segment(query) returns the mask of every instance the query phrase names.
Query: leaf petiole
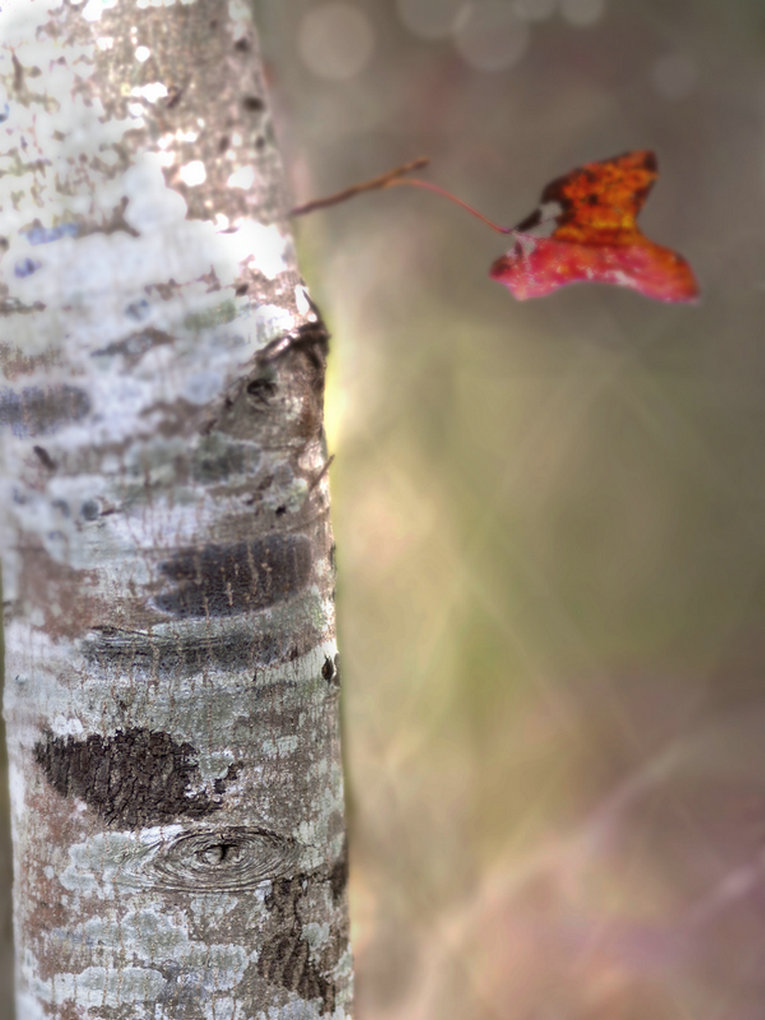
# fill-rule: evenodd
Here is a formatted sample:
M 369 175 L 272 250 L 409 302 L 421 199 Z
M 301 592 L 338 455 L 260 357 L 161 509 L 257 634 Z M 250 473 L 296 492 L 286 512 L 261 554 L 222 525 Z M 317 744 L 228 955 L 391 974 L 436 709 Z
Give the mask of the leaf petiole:
M 394 179 L 386 183 L 383 187 L 402 186 L 413 186 L 428 190 L 449 200 L 459 206 L 484 223 L 497 233 L 506 234 L 512 233 L 516 228 L 512 227 L 502 227 L 486 217 L 473 207 L 450 192 L 430 182 L 416 178 L 408 179 Z
M 308 202 L 292 209 L 289 216 L 295 217 L 339 204 L 359 194 L 374 190 L 378 190 L 396 186 L 407 186 L 418 187 L 432 192 L 445 198 L 464 209 L 498 233 L 507 234 L 514 232 L 518 227 L 503 227 L 490 220 L 473 207 L 453 194 L 433 183 L 417 178 L 405 178 L 406 174 L 426 166 L 431 161 L 426 157 L 421 157 L 370 180 L 354 185 L 328 196 Z

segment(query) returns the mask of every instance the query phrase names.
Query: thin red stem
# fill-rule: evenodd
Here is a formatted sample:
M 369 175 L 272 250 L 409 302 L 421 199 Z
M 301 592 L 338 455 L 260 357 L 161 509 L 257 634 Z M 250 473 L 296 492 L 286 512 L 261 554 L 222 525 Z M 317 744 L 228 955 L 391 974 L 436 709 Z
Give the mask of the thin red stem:
M 330 207 L 345 201 L 359 194 L 373 190 L 378 190 L 396 186 L 413 186 L 428 190 L 456 204 L 484 223 L 496 232 L 504 235 L 514 232 L 519 227 L 502 227 L 486 217 L 469 204 L 437 185 L 419 178 L 405 178 L 404 175 L 414 170 L 420 169 L 430 161 L 426 158 L 422 157 L 407 164 L 395 168 L 380 176 L 349 187 L 326 197 L 314 200 L 292 209 L 290 215 L 294 218 L 316 210 Z M 522 225 L 526 225 L 531 221 L 527 220 Z
M 382 187 L 407 186 L 413 186 L 428 190 L 445 198 L 464 209 L 498 233 L 503 234 L 510 234 L 517 228 L 511 227 L 502 227 L 486 217 L 467 203 L 439 186 L 427 181 L 416 178 L 393 179 L 385 183 Z

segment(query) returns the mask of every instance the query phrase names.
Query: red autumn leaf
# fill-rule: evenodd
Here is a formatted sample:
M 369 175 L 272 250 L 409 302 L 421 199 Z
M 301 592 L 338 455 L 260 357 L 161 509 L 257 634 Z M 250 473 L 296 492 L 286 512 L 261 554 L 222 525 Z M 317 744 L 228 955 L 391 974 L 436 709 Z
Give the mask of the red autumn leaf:
M 424 188 L 457 204 L 497 232 L 514 235 L 514 248 L 493 263 L 489 275 L 506 285 L 518 300 L 546 295 L 566 284 L 585 281 L 609 283 L 634 289 L 648 298 L 670 302 L 690 302 L 698 297 L 698 286 L 691 268 L 681 255 L 646 238 L 636 223 L 637 216 L 658 175 L 655 153 L 642 149 L 598 162 L 588 163 L 549 183 L 542 192 L 540 208 L 513 228 L 502 227 L 453 194 L 428 181 L 403 176 L 429 162 L 424 157 L 369 180 L 291 210 L 294 216 L 339 203 L 361 192 L 400 185 Z M 556 226 L 549 237 L 528 234 L 527 230 L 554 219 Z M 558 210 L 552 216 L 542 206 L 554 203 Z
M 698 295 L 698 287 L 690 266 L 679 254 L 648 239 L 637 226 L 636 218 L 658 174 L 655 155 L 648 151 L 636 151 L 598 162 L 586 164 L 546 185 L 540 203 L 557 203 L 561 210 L 556 217 L 556 226 L 550 237 L 538 237 L 524 232 L 543 220 L 539 209 L 514 229 L 515 243 L 513 249 L 495 261 L 490 270 L 491 277 L 503 283 L 518 300 L 546 295 L 566 284 L 584 281 L 609 283 L 632 288 L 647 297 L 668 302 L 692 302 Z

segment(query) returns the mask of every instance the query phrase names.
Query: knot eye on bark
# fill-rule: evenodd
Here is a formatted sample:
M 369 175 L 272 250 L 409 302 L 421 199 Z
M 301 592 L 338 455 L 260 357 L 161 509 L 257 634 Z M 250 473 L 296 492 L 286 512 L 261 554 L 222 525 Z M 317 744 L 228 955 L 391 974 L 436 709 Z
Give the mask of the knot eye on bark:
M 222 842 L 210 844 L 199 851 L 197 856 L 205 865 L 212 866 L 225 863 L 231 864 L 239 854 L 241 849 L 240 845 L 236 842 Z
M 246 388 L 246 394 L 259 404 L 268 404 L 275 395 L 277 391 L 277 385 L 274 377 L 270 374 L 256 377 L 248 382 Z
M 167 843 L 156 844 L 141 862 L 137 876 L 141 883 L 168 890 L 191 890 L 201 893 L 251 889 L 267 881 L 277 882 L 281 877 L 295 872 L 305 848 L 291 838 L 269 830 L 252 827 L 228 826 L 223 828 L 181 835 Z

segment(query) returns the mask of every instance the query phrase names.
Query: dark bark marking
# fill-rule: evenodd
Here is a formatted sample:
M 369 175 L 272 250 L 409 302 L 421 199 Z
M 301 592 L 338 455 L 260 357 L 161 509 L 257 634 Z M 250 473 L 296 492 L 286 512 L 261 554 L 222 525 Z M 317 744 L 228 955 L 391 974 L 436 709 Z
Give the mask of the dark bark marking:
M 46 469 L 50 471 L 55 471 L 57 466 L 55 461 L 52 458 L 46 449 L 38 445 L 33 446 L 33 451 Z
M 312 565 L 310 542 L 306 536 L 273 534 L 261 539 L 227 545 L 209 545 L 198 551 L 182 551 L 160 566 L 161 572 L 176 583 L 177 587 L 156 597 L 156 605 L 164 611 L 179 616 L 221 616 L 261 609 L 292 597 L 308 583 Z
M 94 499 L 84 501 L 80 508 L 80 514 L 83 519 L 89 521 L 95 520 L 100 516 L 101 508 L 99 502 Z
M 349 868 L 348 861 L 347 841 L 344 841 L 340 857 L 336 861 L 332 868 L 329 878 L 333 901 L 336 905 L 345 895 L 348 881 Z
M 91 406 L 88 394 L 83 390 L 71 385 L 58 385 L 45 390 L 35 386 L 27 387 L 18 392 L 10 389 L 0 389 L 0 426 L 8 425 L 15 436 L 22 438 L 53 433 L 62 425 L 81 420 L 89 413 Z
M 87 661 L 105 668 L 113 666 L 122 671 L 136 672 L 141 670 L 160 675 L 189 675 L 198 673 L 211 666 L 230 671 L 248 670 L 257 664 L 264 666 L 287 658 L 287 650 L 281 646 L 276 635 L 269 633 L 253 633 L 249 630 L 236 630 L 212 637 L 190 639 L 186 637 L 182 643 L 170 638 L 106 627 L 96 629 L 97 636 L 82 643 L 81 650 Z
M 232 763 L 228 768 L 224 777 L 216 778 L 213 783 L 214 794 L 223 795 L 225 792 L 227 784 L 236 780 L 238 777 L 241 766 L 241 763 Z
M 257 962 L 258 973 L 270 983 L 280 985 L 290 991 L 296 992 L 303 1000 L 320 999 L 322 1004 L 322 1013 L 333 1013 L 336 994 L 335 984 L 324 977 L 310 958 L 309 944 L 294 930 L 277 935 L 263 943 Z
M 260 97 L 253 95 L 247 95 L 242 100 L 242 105 L 245 110 L 253 113 L 262 112 L 265 108 L 265 103 Z
M 34 246 L 51 243 L 63 237 L 77 237 L 79 232 L 78 224 L 69 222 L 71 223 L 62 223 L 53 227 L 34 226 L 22 231 L 23 236 Z
M 13 87 L 16 92 L 20 92 L 22 90 L 24 82 L 24 71 L 22 66 L 15 53 L 12 53 L 13 79 Z
M 246 386 L 246 392 L 249 397 L 253 398 L 256 403 L 264 405 L 268 405 L 277 393 L 278 387 L 276 380 L 275 375 L 272 373 L 258 376 L 250 380 Z
M 165 102 L 165 109 L 173 109 L 179 104 L 188 86 L 188 83 L 180 86 L 171 85 L 168 91 L 168 96 Z
M 194 818 L 204 817 L 220 808 L 219 798 L 211 798 L 205 790 L 199 790 L 200 780 L 195 748 L 189 742 L 178 743 L 165 732 L 132 727 L 108 737 L 94 734 L 82 740 L 48 734 L 35 745 L 35 758 L 52 787 L 64 797 L 76 796 L 82 799 L 109 823 L 134 828 L 163 823 L 182 816 Z
M 341 680 L 340 675 L 340 659 L 339 653 L 335 655 L 334 660 L 327 655 L 321 669 L 322 678 L 333 688 L 339 688 Z
M 283 357 L 287 352 L 297 348 L 304 350 L 311 356 L 316 368 L 322 369 L 328 352 L 330 335 L 322 319 L 321 314 L 317 306 L 313 305 L 313 319 L 291 331 L 280 336 L 271 341 L 262 348 L 256 356 L 257 364 L 262 365 L 267 365 Z M 320 382 L 323 386 L 323 374 Z
M 273 882 L 272 889 L 265 898 L 264 902 L 267 909 L 276 913 L 278 920 L 292 922 L 296 920 L 297 906 L 303 891 L 303 886 L 307 879 L 307 875 L 303 873 L 286 878 L 282 878 Z
M 272 890 L 265 899 L 265 906 L 273 913 L 276 933 L 263 941 L 257 963 L 258 973 L 268 981 L 295 992 L 306 1000 L 319 998 L 322 1003 L 322 1011 L 331 1013 L 334 1009 L 335 995 L 335 985 L 324 976 L 310 959 L 308 943 L 301 937 L 301 923 L 298 913 L 299 905 L 308 881 L 314 876 L 299 874 L 292 877 L 281 879 L 273 883 Z
M 146 318 L 150 310 L 149 302 L 145 298 L 141 298 L 125 306 L 125 313 L 128 317 L 136 321 L 141 321 Z M 93 352 L 96 354 L 100 352 Z
M 0 316 L 16 315 L 21 314 L 29 314 L 36 311 L 44 310 L 47 306 L 42 302 L 36 301 L 32 304 L 25 304 L 15 298 L 6 298 L 0 299 Z M 2 123 L 2 111 L 0 111 L 0 123 Z M 5 377 L 9 377 L 7 373 Z
M 210 434 L 214 429 L 223 434 L 249 441 L 256 435 L 260 445 L 266 448 L 298 446 L 314 441 L 321 432 L 323 417 L 323 393 L 329 334 L 315 311 L 310 322 L 276 337 L 256 353 L 253 368 L 241 382 L 230 388 L 203 427 L 204 434 Z
M 79 645 L 86 660 L 104 670 L 113 669 L 134 676 L 144 674 L 148 676 L 180 676 L 197 674 L 211 667 L 233 672 L 248 671 L 281 662 L 291 661 L 313 648 L 319 638 L 317 631 L 307 624 L 297 647 L 290 635 L 278 631 L 255 631 L 242 627 L 226 628 L 223 633 L 179 641 L 171 637 L 104 626 L 94 628 L 90 636 Z
M 31 275 L 41 267 L 42 263 L 27 256 L 17 261 L 14 267 L 14 275 L 19 278 L 24 278 Z
M 242 446 L 214 444 L 207 436 L 200 445 L 194 456 L 192 463 L 192 473 L 195 480 L 207 484 L 230 479 L 232 475 L 244 473 L 248 467 L 253 467 L 253 453 Z
M 144 330 L 132 333 L 125 337 L 91 352 L 91 357 L 108 356 L 118 355 L 124 358 L 127 366 L 134 367 L 147 352 L 158 346 L 173 343 L 173 337 L 169 334 L 153 327 L 148 327 Z

